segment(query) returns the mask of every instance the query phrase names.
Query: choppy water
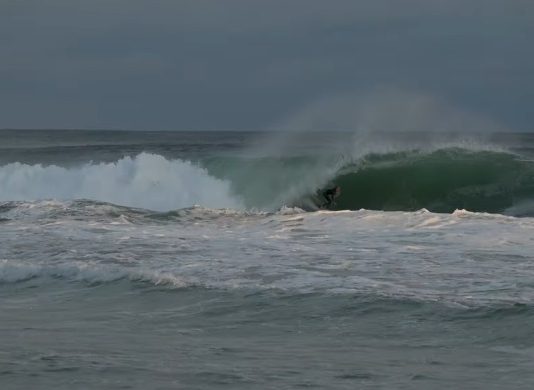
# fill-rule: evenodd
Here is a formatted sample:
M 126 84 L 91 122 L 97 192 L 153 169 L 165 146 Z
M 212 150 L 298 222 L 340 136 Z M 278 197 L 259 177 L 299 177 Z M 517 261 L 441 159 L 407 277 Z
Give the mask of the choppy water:
M 26 133 L 4 132 L 0 178 L 0 380 L 1 389 L 137 388 L 141 389 L 282 388 L 530 389 L 534 383 L 532 364 L 534 356 L 534 219 L 529 217 L 530 136 L 499 135 L 490 139 L 447 142 L 396 135 L 386 143 L 357 137 L 333 143 L 331 134 L 302 138 L 241 133 L 172 134 L 166 133 Z M 313 205 L 313 190 L 330 182 L 343 183 L 338 208 L 348 205 L 354 210 L 308 211 L 293 206 Z M 478 211 L 433 212 L 468 200 Z M 374 210 L 358 208 L 366 199 L 386 206 Z M 381 187 L 391 197 L 361 194 Z M 391 183 L 393 179 L 413 201 L 402 203 L 401 191 Z M 437 186 L 430 173 L 448 183 Z

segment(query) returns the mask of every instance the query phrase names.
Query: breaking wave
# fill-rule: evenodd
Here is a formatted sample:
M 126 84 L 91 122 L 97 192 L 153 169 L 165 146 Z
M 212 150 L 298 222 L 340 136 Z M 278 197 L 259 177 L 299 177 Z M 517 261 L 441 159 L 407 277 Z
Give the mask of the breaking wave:
M 198 204 L 202 207 L 275 211 L 285 206 L 316 210 L 325 201 L 317 190 L 335 184 L 341 186 L 342 192 L 334 209 L 339 210 L 369 209 L 390 211 L 397 210 L 412 211 L 425 208 L 433 212 L 452 212 L 457 209 L 523 216 L 534 216 L 534 161 L 522 159 L 516 154 L 493 150 L 472 150 L 455 146 L 427 151 L 416 150 L 376 153 L 370 153 L 358 158 L 341 158 L 334 156 L 268 157 L 258 158 L 218 157 L 195 162 L 168 159 L 156 154 L 142 153 L 134 157 L 125 157 L 113 163 L 90 163 L 76 167 L 47 166 L 12 163 L 0 167 L 0 201 L 32 201 L 48 199 L 65 200 L 85 199 L 159 211 L 165 211 L 188 208 Z
M 449 148 L 426 153 L 414 152 L 405 152 L 376 155 L 371 154 L 358 162 L 345 165 L 331 178 L 331 182 L 341 186 L 342 193 L 337 202 L 336 209 L 349 209 L 404 210 L 411 211 L 424 208 L 434 212 L 452 212 L 456 209 L 495 213 L 508 213 L 514 215 L 532 215 L 534 209 L 530 200 L 534 199 L 534 162 L 520 159 L 514 154 L 491 151 L 473 151 L 456 148 Z
M 336 157 L 316 156 L 254 159 L 249 161 L 225 160 L 210 161 L 205 164 L 209 172 L 215 176 L 229 181 L 236 193 L 240 194 L 247 206 L 273 208 L 278 208 L 283 205 L 296 206 L 313 212 L 326 202 L 320 190 L 333 185 L 340 185 L 342 190 L 340 197 L 336 201 L 335 210 L 354 210 L 365 209 L 391 211 L 412 211 L 425 208 L 430 211 L 450 213 L 459 208 L 478 212 L 502 213 L 517 216 L 534 216 L 534 161 L 520 158 L 517 154 L 499 150 L 449 146 L 426 150 L 410 150 L 371 152 L 355 157 L 340 156 Z
M 79 167 L 67 168 L 56 166 L 30 165 L 18 163 L 12 163 L 0 167 L 0 201 L 26 201 L 48 199 L 68 200 L 75 199 L 88 199 L 109 202 L 121 205 L 163 211 L 188 207 L 198 204 L 208 207 L 223 208 L 242 208 L 240 200 L 232 194 L 228 182 L 210 176 L 206 170 L 187 161 L 177 160 L 168 160 L 159 155 L 142 153 L 133 158 L 127 156 L 113 163 L 86 164 Z

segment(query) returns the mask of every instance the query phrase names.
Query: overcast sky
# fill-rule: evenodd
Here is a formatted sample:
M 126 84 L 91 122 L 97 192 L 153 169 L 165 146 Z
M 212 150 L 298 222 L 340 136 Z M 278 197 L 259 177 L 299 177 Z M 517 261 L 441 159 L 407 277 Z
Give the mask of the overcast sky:
M 282 129 L 286 128 L 313 129 L 372 127 L 389 130 L 384 127 L 431 127 L 450 129 L 458 126 L 521 131 L 534 129 L 534 1 L 528 0 L 120 0 L 0 0 L 0 128 L 65 128 L 209 130 Z

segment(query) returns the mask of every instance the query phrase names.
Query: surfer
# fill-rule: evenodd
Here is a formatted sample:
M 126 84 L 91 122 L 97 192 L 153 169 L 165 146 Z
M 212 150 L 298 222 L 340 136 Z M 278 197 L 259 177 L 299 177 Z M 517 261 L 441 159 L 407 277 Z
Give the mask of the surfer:
M 322 193 L 326 201 L 321 207 L 322 208 L 328 208 L 336 205 L 335 200 L 340 194 L 341 190 L 340 186 L 335 186 L 335 187 L 327 189 Z

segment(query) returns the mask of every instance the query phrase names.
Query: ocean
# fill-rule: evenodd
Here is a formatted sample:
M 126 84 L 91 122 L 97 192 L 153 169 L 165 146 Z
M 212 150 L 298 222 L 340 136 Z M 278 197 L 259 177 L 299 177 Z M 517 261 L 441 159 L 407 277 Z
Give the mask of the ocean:
M 157 132 L 46 130 L 37 131 L 1 130 L 0 139 L 0 389 L 533 389 L 534 377 L 534 134 L 467 134 L 371 132 Z M 322 189 L 339 184 L 342 193 L 329 208 L 323 208 Z

